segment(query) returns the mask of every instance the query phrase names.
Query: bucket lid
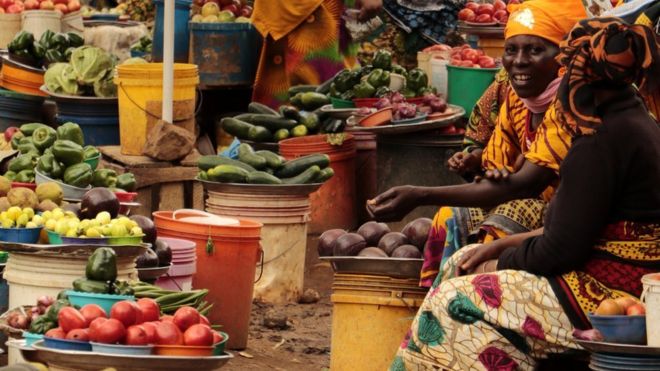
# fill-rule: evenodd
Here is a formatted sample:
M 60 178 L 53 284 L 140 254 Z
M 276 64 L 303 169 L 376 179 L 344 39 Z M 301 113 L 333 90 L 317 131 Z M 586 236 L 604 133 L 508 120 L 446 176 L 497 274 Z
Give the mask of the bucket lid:
M 191 223 L 207 225 L 218 226 L 232 226 L 241 225 L 238 219 L 221 216 L 197 210 L 189 209 L 181 209 L 183 210 L 178 210 L 173 213 L 173 219 L 187 222 Z M 182 217 L 176 217 L 182 212 L 189 215 Z

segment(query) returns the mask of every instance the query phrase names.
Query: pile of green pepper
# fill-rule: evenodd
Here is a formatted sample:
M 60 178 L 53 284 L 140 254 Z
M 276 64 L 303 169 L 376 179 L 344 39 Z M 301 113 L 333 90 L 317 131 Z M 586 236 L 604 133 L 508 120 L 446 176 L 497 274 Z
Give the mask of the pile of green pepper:
M 334 77 L 330 86 L 329 96 L 335 98 L 346 100 L 352 100 L 358 98 L 378 98 L 386 96 L 391 92 L 389 87 L 392 73 L 403 76 L 405 80 L 405 86 L 401 93 L 406 98 L 420 97 L 429 92 L 433 92 L 433 88 L 428 87 L 429 82 L 428 77 L 424 71 L 418 68 L 407 71 L 401 66 L 392 63 L 392 57 L 391 53 L 385 50 L 379 50 L 375 54 L 370 64 L 354 70 L 344 70 Z
M 73 290 L 81 292 L 102 294 L 133 295 L 133 289 L 127 282 L 121 281 L 117 281 L 116 253 L 110 248 L 106 247 L 102 247 L 95 250 L 93 254 L 88 259 L 84 278 L 76 279 L 73 283 Z
M 48 30 L 41 35 L 37 42 L 32 33 L 22 31 L 17 34 L 7 47 L 12 56 L 20 57 L 22 62 L 29 64 L 35 67 L 46 67 L 52 63 L 68 61 L 72 51 L 76 48 L 84 45 L 84 39 L 79 35 L 75 33 L 56 33 Z

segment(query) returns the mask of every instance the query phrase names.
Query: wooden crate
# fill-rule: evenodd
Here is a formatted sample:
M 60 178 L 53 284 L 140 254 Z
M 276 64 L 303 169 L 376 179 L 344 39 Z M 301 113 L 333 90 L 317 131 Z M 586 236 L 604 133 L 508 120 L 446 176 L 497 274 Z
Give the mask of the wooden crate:
M 131 213 L 150 216 L 152 212 L 160 210 L 174 210 L 188 208 L 204 210 L 203 191 L 202 185 L 194 180 L 198 172 L 196 156 L 190 156 L 178 163 L 156 161 L 146 156 L 132 156 L 122 155 L 119 146 L 98 147 L 102 154 L 102 160 L 99 167 L 113 169 L 119 174 L 126 172 L 134 173 L 138 186 L 138 196 L 136 200 L 142 206 L 133 209 Z

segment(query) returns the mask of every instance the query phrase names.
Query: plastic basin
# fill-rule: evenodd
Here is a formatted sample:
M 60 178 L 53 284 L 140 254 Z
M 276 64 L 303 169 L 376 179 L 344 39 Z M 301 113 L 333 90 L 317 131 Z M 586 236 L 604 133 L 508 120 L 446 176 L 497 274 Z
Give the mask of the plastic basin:
M 154 355 L 171 356 L 199 356 L 203 357 L 208 356 L 212 356 L 214 352 L 215 346 L 196 346 L 174 345 L 156 345 L 154 348 Z
M 109 239 L 104 237 L 96 238 L 69 237 L 64 236 L 60 236 L 62 243 L 66 244 L 81 245 L 107 245 Z
M 70 302 L 75 306 L 81 307 L 87 304 L 96 304 L 100 306 L 109 314 L 113 305 L 117 302 L 125 300 L 133 301 L 135 300 L 134 296 L 124 295 L 99 294 L 80 292 L 71 290 L 67 290 L 66 293 L 68 296 Z
M 88 159 L 84 159 L 86 160 L 82 161 L 90 165 L 94 171 L 97 168 L 101 158 L 102 157 L 100 153 L 99 155 L 96 156 Z
M 138 195 L 138 193 L 132 192 L 124 192 L 114 191 L 115 195 L 120 203 L 123 202 L 133 202 Z
M 44 336 L 43 338 L 45 347 L 64 350 L 79 351 L 91 351 L 92 347 L 90 343 L 81 341 L 73 340 L 60 339 L 48 337 Z
M 57 233 L 53 231 L 49 230 L 47 230 L 47 233 L 50 245 L 51 244 L 55 244 L 53 245 L 59 244 L 63 244 L 62 237 Z
M 213 355 L 215 356 L 219 355 L 223 355 L 225 350 L 225 346 L 229 338 L 229 336 L 227 333 L 218 331 L 221 335 L 223 339 L 219 342 L 215 344 L 214 345 Z
M 391 107 L 389 107 L 378 111 L 361 119 L 358 124 L 359 126 L 368 127 L 373 127 L 377 126 L 386 125 L 390 123 L 392 119 L 393 115 L 393 111 Z
M 603 315 L 597 315 L 589 314 L 588 316 L 593 327 L 601 332 L 606 342 L 628 344 L 635 344 L 646 345 L 646 316 Z
M 154 345 L 140 345 L 142 346 L 134 345 L 105 344 L 101 343 L 91 342 L 92 349 L 94 352 L 110 354 L 137 355 L 151 355 Z
M 355 98 L 357 99 L 353 99 L 354 104 L 357 108 L 368 107 L 366 108 L 371 108 L 382 98 Z
M 134 236 L 112 237 L 108 237 L 106 242 L 110 245 L 140 245 L 143 239 L 144 235 L 140 236 Z
M 71 200 L 78 200 L 82 199 L 85 193 L 93 187 L 89 186 L 84 188 L 75 187 L 64 183 L 60 181 L 52 179 L 46 176 L 35 169 L 35 180 L 37 185 L 44 183 L 55 182 L 62 188 L 64 199 Z
M 352 101 L 335 98 L 331 97 L 330 99 L 333 108 L 354 108 L 356 107 L 354 102 Z
M 33 244 L 38 242 L 42 227 L 37 227 L 35 228 L 0 228 L 0 241 L 23 243 Z
M 12 182 L 11 184 L 11 188 L 26 188 L 30 189 L 34 191 L 36 190 L 37 184 L 35 183 L 26 183 L 16 182 Z
M 23 335 L 25 342 L 26 346 L 30 346 L 36 342 L 44 338 L 44 336 L 45 335 L 28 332 L 24 332 Z

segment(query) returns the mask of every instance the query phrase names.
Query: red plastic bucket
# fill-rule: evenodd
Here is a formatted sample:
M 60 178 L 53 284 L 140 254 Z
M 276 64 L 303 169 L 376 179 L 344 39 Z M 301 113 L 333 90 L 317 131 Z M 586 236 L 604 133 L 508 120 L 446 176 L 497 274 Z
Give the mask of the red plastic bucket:
M 246 349 L 256 267 L 260 254 L 260 236 L 262 224 L 254 221 L 239 219 L 239 226 L 219 226 L 188 222 L 174 219 L 172 211 L 159 211 L 153 213 L 154 221 L 159 236 L 185 239 L 195 243 L 197 252 L 196 273 L 193 279 L 193 288 L 205 288 L 209 290 L 206 300 L 214 304 L 209 315 L 210 323 L 222 325 L 224 331 L 231 335 L 227 347 L 233 349 Z M 213 249 L 207 249 L 207 243 L 209 236 L 213 242 Z M 191 217 L 199 214 L 190 213 Z M 185 216 L 186 212 L 177 215 Z
M 280 141 L 280 154 L 288 160 L 315 153 L 324 153 L 330 156 L 330 165 L 336 174 L 329 180 L 316 192 L 310 195 L 311 205 L 311 220 L 308 226 L 308 233 L 319 234 L 329 229 L 335 228 L 352 229 L 357 225 L 357 217 L 355 201 L 356 193 L 355 168 L 356 146 L 354 136 L 347 133 L 343 144 L 339 146 L 332 145 L 327 142 L 327 135 L 318 135 L 299 137 Z

